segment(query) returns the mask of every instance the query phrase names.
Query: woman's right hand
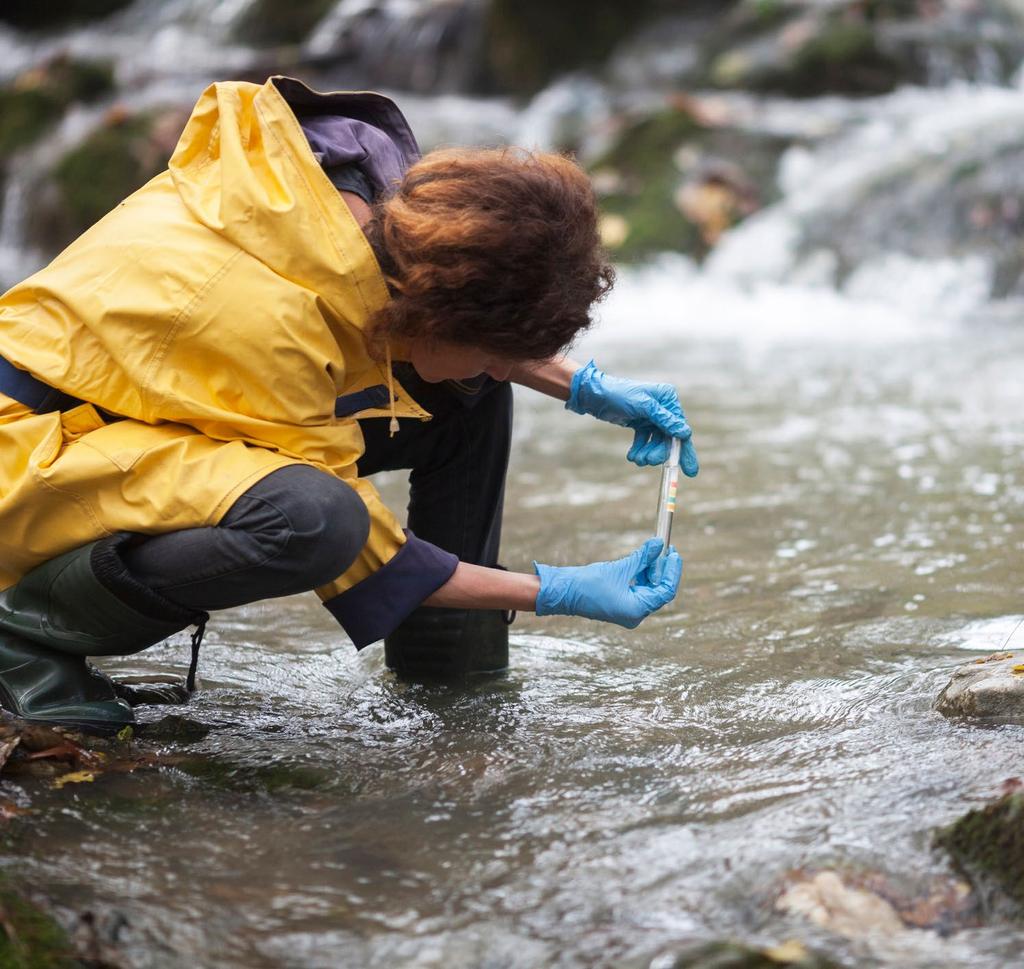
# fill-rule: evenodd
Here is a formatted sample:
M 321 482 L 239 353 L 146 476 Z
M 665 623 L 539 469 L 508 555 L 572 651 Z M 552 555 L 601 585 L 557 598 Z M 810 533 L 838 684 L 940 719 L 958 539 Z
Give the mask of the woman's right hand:
M 610 622 L 632 629 L 651 613 L 659 609 L 675 597 L 682 573 L 682 559 L 673 546 L 664 558 L 659 558 L 663 542 L 653 537 L 637 550 L 622 559 L 574 567 L 556 567 L 534 563 L 535 570 L 540 579 L 540 588 L 536 601 L 536 615 L 573 615 Z

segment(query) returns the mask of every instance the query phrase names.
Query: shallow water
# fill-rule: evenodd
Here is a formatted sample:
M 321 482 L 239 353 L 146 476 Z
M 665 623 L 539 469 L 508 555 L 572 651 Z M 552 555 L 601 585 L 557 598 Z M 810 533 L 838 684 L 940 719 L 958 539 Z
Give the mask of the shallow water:
M 1003 967 L 1018 962 L 1024 933 L 998 924 L 940 939 L 924 930 L 853 943 L 772 911 L 772 901 L 791 868 L 847 865 L 880 871 L 908 886 L 950 869 L 930 847 L 930 834 L 1019 773 L 1024 727 L 950 723 L 929 709 L 951 667 L 1011 639 L 1019 647 L 1024 540 L 1024 330 L 989 319 L 937 323 L 842 298 L 790 292 L 800 320 L 782 319 L 770 292 L 729 292 L 726 283 L 678 280 L 666 269 L 658 278 L 626 278 L 604 326 L 580 349 L 614 372 L 676 381 L 696 431 L 703 471 L 683 486 L 674 537 L 687 562 L 679 599 L 633 632 L 576 619 L 521 617 L 513 628 L 512 669 L 501 678 L 457 688 L 406 686 L 385 670 L 379 645 L 357 655 L 312 596 L 220 613 L 211 624 L 200 665 L 204 686 L 187 713 L 214 728 L 181 764 L 52 791 L 42 782 L 3 785 L 5 797 L 29 796 L 38 811 L 6 828 L 5 865 L 36 885 L 67 915 L 91 908 L 109 932 L 122 916 L 118 948 L 130 966 L 318 967 L 323 966 L 642 966 L 692 940 L 727 936 L 765 943 L 796 937 L 853 965 Z M 622 554 L 652 530 L 658 473 L 626 464 L 627 433 L 521 396 L 506 519 L 505 563 L 526 570 L 532 558 L 567 564 Z M 186 637 L 111 667 L 176 672 L 187 660 Z M 385 491 L 400 503 L 401 483 L 391 478 Z

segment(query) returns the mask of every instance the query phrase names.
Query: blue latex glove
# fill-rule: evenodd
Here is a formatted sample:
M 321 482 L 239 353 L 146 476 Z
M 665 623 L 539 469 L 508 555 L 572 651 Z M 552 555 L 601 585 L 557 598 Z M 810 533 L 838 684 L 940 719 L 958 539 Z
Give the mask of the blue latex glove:
M 664 558 L 658 558 L 663 544 L 660 538 L 651 538 L 637 550 L 622 559 L 574 567 L 554 567 L 534 562 L 534 568 L 540 579 L 540 589 L 536 602 L 536 615 L 573 615 L 610 622 L 632 629 L 651 613 L 659 609 L 675 597 L 682 572 L 682 558 L 672 546 Z
M 671 436 L 683 440 L 680 464 L 685 475 L 692 478 L 698 474 L 699 464 L 691 439 L 692 431 L 687 423 L 674 386 L 663 383 L 642 383 L 622 378 L 609 377 L 591 361 L 574 374 L 566 408 L 580 414 L 588 414 L 602 420 L 634 429 L 634 440 L 626 458 L 639 466 L 661 465 L 668 459 Z

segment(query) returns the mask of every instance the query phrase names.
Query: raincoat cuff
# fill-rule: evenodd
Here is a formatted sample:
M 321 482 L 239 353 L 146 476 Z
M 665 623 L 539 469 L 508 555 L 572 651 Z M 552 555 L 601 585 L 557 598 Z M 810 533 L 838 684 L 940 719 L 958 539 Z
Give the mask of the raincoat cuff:
M 406 531 L 407 540 L 391 560 L 371 575 L 344 592 L 322 603 L 344 628 L 358 650 L 386 637 L 426 598 L 448 581 L 458 565 L 458 557 L 416 537 L 413 533 Z

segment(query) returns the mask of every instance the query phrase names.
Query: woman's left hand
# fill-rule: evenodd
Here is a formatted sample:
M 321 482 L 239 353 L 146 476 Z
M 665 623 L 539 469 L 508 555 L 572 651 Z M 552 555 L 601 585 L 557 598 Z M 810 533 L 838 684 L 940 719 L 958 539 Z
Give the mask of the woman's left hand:
M 574 374 L 566 407 L 576 413 L 585 414 L 634 430 L 634 440 L 626 458 L 639 466 L 660 465 L 668 459 L 670 441 L 674 436 L 683 442 L 680 461 L 681 468 L 688 477 L 696 476 L 700 467 L 691 439 L 693 433 L 687 422 L 674 386 L 663 383 L 644 383 L 605 375 L 592 361 Z

